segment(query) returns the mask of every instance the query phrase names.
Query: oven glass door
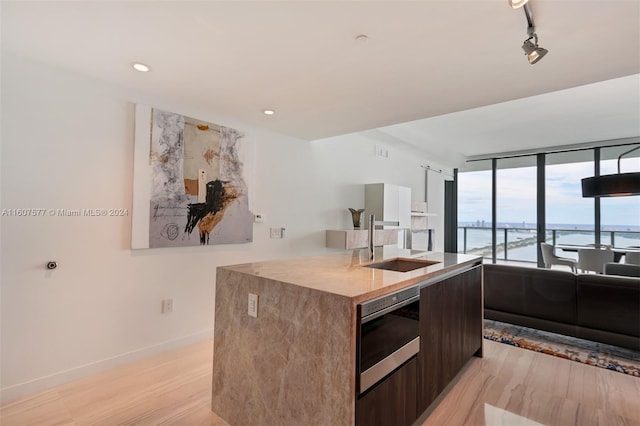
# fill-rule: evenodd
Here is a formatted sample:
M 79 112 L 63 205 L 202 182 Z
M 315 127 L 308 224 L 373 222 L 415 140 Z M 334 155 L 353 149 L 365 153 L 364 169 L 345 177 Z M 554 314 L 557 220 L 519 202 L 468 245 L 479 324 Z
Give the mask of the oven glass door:
M 359 371 L 364 372 L 407 344 L 419 336 L 419 299 L 409 304 L 398 308 L 371 320 L 363 319 L 360 329 L 360 360 Z

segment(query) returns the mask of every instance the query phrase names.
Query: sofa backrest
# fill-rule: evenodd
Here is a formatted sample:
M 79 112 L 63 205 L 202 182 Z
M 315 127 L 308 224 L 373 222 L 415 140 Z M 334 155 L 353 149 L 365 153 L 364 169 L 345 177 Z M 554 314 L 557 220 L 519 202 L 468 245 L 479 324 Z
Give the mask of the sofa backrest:
M 593 274 L 577 274 L 578 325 L 585 327 L 611 331 L 631 336 L 640 337 L 640 278 Z
M 640 265 L 619 263 L 615 262 L 610 262 L 605 264 L 604 269 L 604 274 L 609 275 L 615 275 L 633 277 L 640 277 Z
M 507 265 L 484 264 L 484 290 L 485 308 L 570 324 L 575 324 L 577 319 L 576 298 L 576 275 L 571 272 L 565 271 L 523 267 Z

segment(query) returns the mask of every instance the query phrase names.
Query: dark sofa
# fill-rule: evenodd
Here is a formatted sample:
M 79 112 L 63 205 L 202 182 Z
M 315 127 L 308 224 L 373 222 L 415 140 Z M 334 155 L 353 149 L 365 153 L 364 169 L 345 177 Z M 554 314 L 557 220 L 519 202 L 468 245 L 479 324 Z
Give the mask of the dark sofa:
M 566 271 L 522 267 L 507 265 L 484 264 L 484 308 L 485 318 L 605 343 L 640 351 L 640 278 L 594 274 L 576 274 Z

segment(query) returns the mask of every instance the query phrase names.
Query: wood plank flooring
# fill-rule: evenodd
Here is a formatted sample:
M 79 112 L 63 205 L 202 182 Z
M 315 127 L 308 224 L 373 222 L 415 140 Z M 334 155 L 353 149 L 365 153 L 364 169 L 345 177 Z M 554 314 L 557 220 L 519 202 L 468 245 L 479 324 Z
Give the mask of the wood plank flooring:
M 439 404 L 415 424 L 425 426 L 442 425 L 640 425 L 640 379 L 627 375 L 485 340 L 484 359 L 474 358 L 458 376 L 455 382 L 439 400 Z M 39 425 L 227 425 L 224 421 L 210 411 L 212 340 L 203 342 L 124 366 L 0 406 L 0 426 Z

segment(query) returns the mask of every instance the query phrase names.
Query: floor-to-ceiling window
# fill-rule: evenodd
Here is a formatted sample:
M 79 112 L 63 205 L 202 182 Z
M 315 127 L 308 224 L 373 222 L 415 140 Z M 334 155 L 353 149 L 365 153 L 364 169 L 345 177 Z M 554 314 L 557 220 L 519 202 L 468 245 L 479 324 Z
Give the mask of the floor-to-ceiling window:
M 537 224 L 536 211 L 536 157 L 532 156 L 498 159 L 496 178 L 496 219 L 496 259 L 508 260 L 529 261 L 535 262 L 537 258 L 536 245 L 536 230 Z
M 628 154 L 631 149 L 640 146 L 636 142 L 617 146 L 571 150 L 542 154 L 523 155 L 469 162 L 458 174 L 458 251 L 501 260 L 539 262 L 538 242 L 545 241 L 557 246 L 568 245 L 580 246 L 601 244 L 617 247 L 640 247 L 640 196 L 588 198 L 582 198 L 581 179 L 599 174 L 613 174 L 618 172 L 618 157 L 623 154 L 620 164 L 621 173 L 640 171 L 640 149 Z M 577 257 L 575 251 L 570 251 L 571 247 L 566 247 L 567 251 L 555 250 L 564 257 Z M 495 214 L 495 250 L 493 246 L 493 227 L 492 218 Z M 495 195 L 492 188 L 495 175 Z
M 546 205 L 545 213 L 546 219 L 546 227 L 545 240 L 551 245 L 584 245 L 595 244 L 596 239 L 595 232 L 594 198 L 582 198 L 581 179 L 594 175 L 594 152 L 590 150 L 550 154 L 546 155 L 545 181 Z M 577 259 L 577 252 L 556 250 L 556 254 Z
M 640 247 L 640 196 L 632 196 L 628 197 L 600 197 L 601 225 L 601 244 L 623 248 L 634 247 Z M 633 147 L 627 146 L 604 148 L 600 149 L 600 174 L 605 175 L 618 173 L 618 157 Z M 640 171 L 640 151 L 636 151 L 620 159 L 620 173 Z
M 462 253 L 470 253 L 479 254 L 485 257 L 492 258 L 492 238 L 491 225 L 492 211 L 491 207 L 492 191 L 492 180 L 491 161 L 480 161 L 472 165 L 480 170 L 475 171 L 471 170 L 458 175 L 458 251 Z

